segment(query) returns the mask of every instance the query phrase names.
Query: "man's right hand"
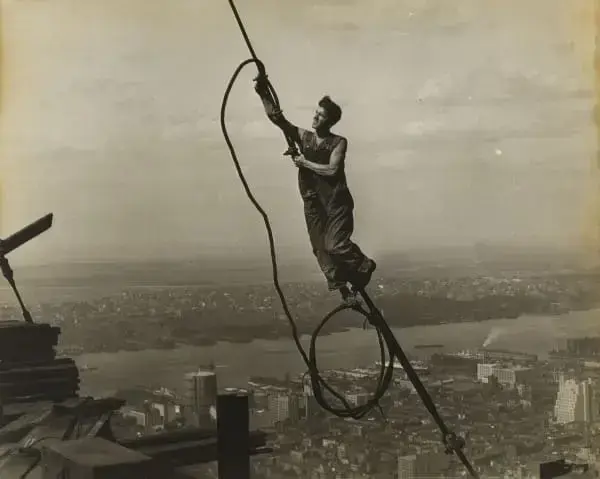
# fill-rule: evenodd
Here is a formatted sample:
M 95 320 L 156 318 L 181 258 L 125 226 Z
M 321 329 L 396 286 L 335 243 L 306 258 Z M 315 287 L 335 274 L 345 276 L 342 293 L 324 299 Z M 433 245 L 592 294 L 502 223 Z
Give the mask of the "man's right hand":
M 269 90 L 269 84 L 266 75 L 259 74 L 254 80 L 255 84 L 254 88 L 258 95 L 262 97 L 268 94 Z

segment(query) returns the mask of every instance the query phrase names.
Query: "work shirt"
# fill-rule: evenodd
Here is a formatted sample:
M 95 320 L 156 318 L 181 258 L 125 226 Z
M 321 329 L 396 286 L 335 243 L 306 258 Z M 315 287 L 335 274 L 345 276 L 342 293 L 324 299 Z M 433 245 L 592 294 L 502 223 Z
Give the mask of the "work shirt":
M 344 162 L 342 162 L 334 176 L 321 175 L 307 168 L 299 168 L 298 182 L 300 192 L 304 200 L 317 199 L 327 212 L 331 211 L 343 206 L 353 206 L 353 200 L 347 185 Z M 342 137 L 333 134 L 325 138 L 317 145 L 317 134 L 308 130 L 303 132 L 301 140 L 301 150 L 306 160 L 323 165 L 329 164 L 332 153 L 342 139 Z

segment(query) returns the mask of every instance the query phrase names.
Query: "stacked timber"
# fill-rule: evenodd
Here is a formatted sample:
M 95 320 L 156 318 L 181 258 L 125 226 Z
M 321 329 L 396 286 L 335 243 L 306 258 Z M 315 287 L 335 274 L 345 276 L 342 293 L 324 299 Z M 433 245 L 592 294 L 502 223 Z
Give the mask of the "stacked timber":
M 78 395 L 79 385 L 79 373 L 73 358 L 56 358 L 56 349 L 61 328 L 47 324 L 40 324 L 15 321 L 0 321 L 0 403 L 5 404 L 41 401 L 61 401 Z

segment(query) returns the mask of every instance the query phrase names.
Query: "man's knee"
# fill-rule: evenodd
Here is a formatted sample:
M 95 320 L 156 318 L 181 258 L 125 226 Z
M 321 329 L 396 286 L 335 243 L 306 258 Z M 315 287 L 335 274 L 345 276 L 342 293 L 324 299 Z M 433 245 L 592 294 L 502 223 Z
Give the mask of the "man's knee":
M 324 253 L 333 259 L 335 259 L 336 255 L 335 249 L 328 246 L 327 245 L 324 249 Z
M 344 253 L 344 243 L 338 240 L 331 239 L 329 238 L 325 238 L 324 245 L 324 249 L 325 253 L 332 257 L 337 257 Z

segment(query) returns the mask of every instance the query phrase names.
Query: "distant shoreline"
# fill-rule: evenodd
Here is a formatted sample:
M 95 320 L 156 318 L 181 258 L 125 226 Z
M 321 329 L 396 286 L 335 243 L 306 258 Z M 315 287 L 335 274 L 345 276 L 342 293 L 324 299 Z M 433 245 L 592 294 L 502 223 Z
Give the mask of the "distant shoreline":
M 271 288 L 267 288 L 255 278 L 252 285 L 246 285 L 241 275 L 225 289 L 204 280 L 181 277 L 176 282 L 165 276 L 161 281 L 109 283 L 101 273 L 88 284 L 63 286 L 56 284 L 46 286 L 47 290 L 25 291 L 25 296 L 38 296 L 39 309 L 33 309 L 34 316 L 59 318 L 62 331 L 59 351 L 74 356 L 86 353 L 155 350 L 174 350 L 181 346 L 213 347 L 219 343 L 248 344 L 255 340 L 278 340 L 291 337 L 290 325 L 281 312 Z M 526 278 L 521 274 L 515 281 L 501 277 L 418 277 L 381 279 L 370 294 L 392 328 L 403 328 L 477 322 L 498 319 L 518 319 L 524 316 L 556 316 L 571 312 L 592 310 L 598 307 L 600 300 L 595 292 L 600 284 L 600 275 L 576 274 Z M 339 302 L 311 283 L 290 283 L 285 289 L 300 335 L 310 336 L 321 320 Z M 344 312 L 327 323 L 320 336 L 362 328 L 365 318 L 354 312 Z M 44 303 L 43 295 L 57 300 L 59 296 L 69 296 L 56 304 Z M 11 304 L 8 314 L 19 315 L 18 310 Z M 97 298 L 86 298 L 88 292 Z
M 63 347 L 57 347 L 57 353 L 61 355 L 75 357 L 86 354 L 95 353 L 109 353 L 130 352 L 150 350 L 175 350 L 184 347 L 211 347 L 215 346 L 219 343 L 240 344 L 249 344 L 256 340 L 271 340 L 275 341 L 287 338 L 291 339 L 291 330 L 289 334 L 281 333 L 277 335 L 256 335 L 252 337 L 239 337 L 241 338 L 230 337 L 204 338 L 200 341 L 193 342 L 173 341 L 172 343 L 160 345 L 153 344 L 143 345 L 129 345 L 129 347 L 119 347 L 114 349 L 108 348 L 98 348 L 88 349 L 71 346 Z M 346 332 L 353 329 L 362 329 L 358 326 L 354 327 L 340 327 L 334 328 L 329 328 L 329 331 L 320 333 L 318 337 L 325 337 L 333 334 Z M 300 337 L 310 336 L 312 334 L 303 332 Z M 417 325 L 406 326 L 413 327 Z
M 292 340 L 291 331 L 287 333 L 282 332 L 277 335 L 255 335 L 252 337 L 243 337 L 237 338 L 231 337 L 205 338 L 198 342 L 175 341 L 161 344 L 131 345 L 125 347 L 102 349 L 64 348 L 57 348 L 58 354 L 76 357 L 88 354 L 114 354 L 122 352 L 130 352 L 154 350 L 158 351 L 163 350 L 175 350 L 188 347 L 215 347 L 218 343 L 241 344 L 249 344 L 256 340 L 269 340 L 276 341 L 284 339 Z M 548 316 L 548 314 L 524 314 L 516 318 L 512 317 L 500 317 L 483 319 L 479 320 L 469 319 L 450 323 L 442 322 L 424 324 L 390 325 L 392 329 L 399 329 L 429 326 L 435 326 L 470 323 L 480 323 L 497 320 L 503 320 L 518 321 L 521 316 L 538 317 Z M 326 332 L 319 333 L 319 338 L 350 331 L 362 329 L 362 321 L 357 321 L 357 326 L 342 326 L 332 327 Z M 301 331 L 301 339 L 312 336 L 312 331 L 307 333 Z M 577 312 L 588 311 L 593 311 L 597 308 L 584 309 Z M 317 324 L 313 325 L 316 329 Z M 571 311 L 566 314 L 576 311 Z

